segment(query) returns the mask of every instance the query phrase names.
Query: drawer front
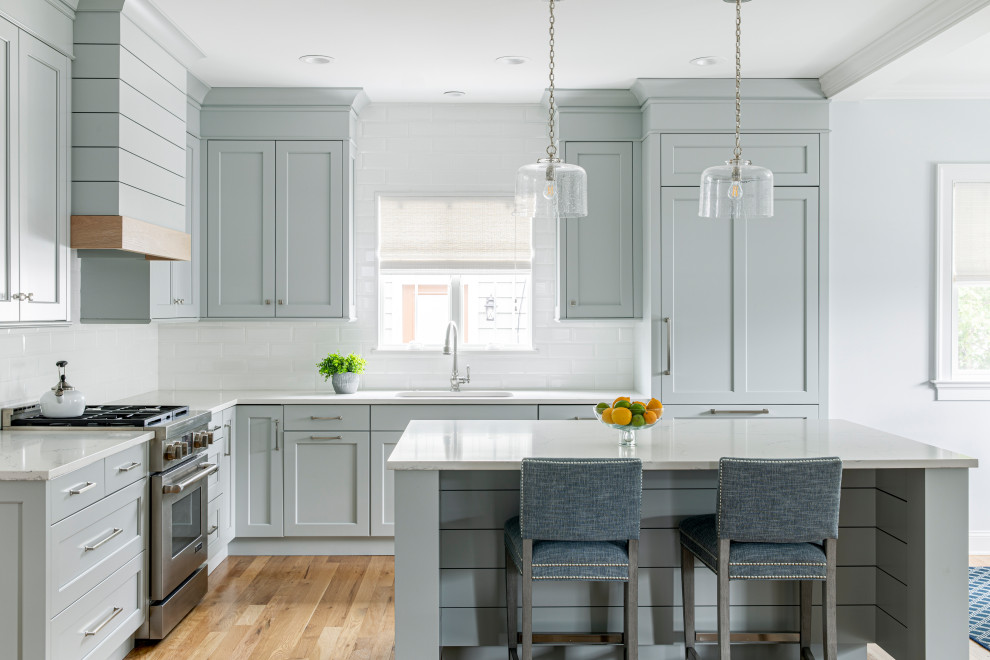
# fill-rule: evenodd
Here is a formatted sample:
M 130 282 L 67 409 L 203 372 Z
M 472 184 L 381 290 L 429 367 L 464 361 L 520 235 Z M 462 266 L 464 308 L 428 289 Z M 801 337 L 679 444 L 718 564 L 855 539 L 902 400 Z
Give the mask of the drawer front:
M 539 405 L 539 419 L 544 420 L 572 420 L 581 421 L 583 420 L 598 421 L 594 413 L 594 405 L 590 404 L 571 404 L 567 405 Z
M 378 431 L 404 431 L 410 420 L 538 420 L 538 405 L 499 405 L 495 404 L 443 405 L 418 405 L 398 404 L 372 406 L 372 429 Z
M 773 170 L 775 186 L 818 186 L 820 177 L 819 152 L 819 134 L 748 134 L 743 136 L 744 157 L 755 164 Z M 666 134 L 661 137 L 661 186 L 699 186 L 702 172 L 710 166 L 722 164 L 731 157 L 734 140 L 733 134 Z
M 104 475 L 106 486 L 105 491 L 108 495 L 147 476 L 148 470 L 148 443 L 143 443 L 114 455 L 104 460 Z
M 286 405 L 283 410 L 285 430 L 292 431 L 327 430 L 368 431 L 370 427 L 370 405 Z
M 101 460 L 50 482 L 51 521 L 57 522 L 103 498 L 105 494 L 105 462 Z
M 144 550 L 146 538 L 143 534 L 148 514 L 147 480 L 144 479 L 117 492 L 86 509 L 75 514 L 52 526 L 53 559 L 51 588 L 52 612 L 60 612 Z
M 743 418 L 747 419 L 778 418 L 818 419 L 818 405 L 746 405 L 735 404 L 724 406 L 671 404 L 663 407 L 663 418 L 685 418 L 708 419 Z
M 224 483 L 226 480 L 225 469 L 225 464 L 221 458 L 221 450 L 226 444 L 215 444 L 209 448 L 207 456 L 207 462 L 218 465 L 218 470 L 207 478 L 208 488 L 208 494 L 211 500 L 224 492 Z
M 103 657 L 116 648 L 139 627 L 145 616 L 144 600 L 146 596 L 144 564 L 145 560 L 143 553 L 133 559 L 53 619 L 50 624 L 52 657 L 61 660 L 80 660 L 86 657 Z

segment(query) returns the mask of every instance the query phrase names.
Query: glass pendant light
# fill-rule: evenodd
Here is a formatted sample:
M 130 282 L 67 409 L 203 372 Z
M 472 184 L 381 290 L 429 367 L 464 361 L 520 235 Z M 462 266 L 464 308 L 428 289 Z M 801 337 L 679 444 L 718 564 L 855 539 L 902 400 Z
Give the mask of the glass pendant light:
M 727 2 L 734 2 L 736 6 L 736 45 L 735 108 L 736 112 L 735 133 L 735 146 L 732 159 L 721 165 L 708 168 L 702 173 L 699 216 L 707 218 L 773 217 L 773 174 L 769 169 L 752 165 L 750 161 L 742 159 L 741 138 L 741 5 L 744 0 L 723 0 Z
M 562 162 L 557 156 L 557 147 L 555 139 L 555 122 L 556 118 L 554 62 L 554 16 L 555 0 L 549 0 L 550 13 L 549 30 L 550 57 L 549 62 L 549 144 L 546 150 L 547 158 L 539 158 L 535 164 L 525 165 L 517 171 L 515 186 L 515 215 L 539 218 L 583 217 L 587 215 L 587 175 L 583 168 Z

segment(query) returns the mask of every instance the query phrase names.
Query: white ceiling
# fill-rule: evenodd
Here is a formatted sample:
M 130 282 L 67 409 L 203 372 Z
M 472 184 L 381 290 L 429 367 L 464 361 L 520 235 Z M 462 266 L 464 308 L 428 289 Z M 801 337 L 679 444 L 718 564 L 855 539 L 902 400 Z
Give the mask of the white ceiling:
M 546 0 L 157 0 L 157 6 L 207 54 L 192 67 L 192 73 L 211 86 L 363 87 L 372 101 L 440 101 L 444 90 L 458 89 L 468 93 L 459 102 L 539 102 L 546 84 L 548 6 Z M 732 77 L 734 7 L 719 0 L 564 0 L 557 3 L 557 85 L 561 88 L 628 88 L 636 78 Z M 745 77 L 819 78 L 918 12 L 949 0 L 756 0 L 743 6 L 743 64 Z M 913 85 L 950 84 L 957 75 L 959 84 L 990 85 L 990 40 L 973 46 L 979 53 L 971 66 L 954 69 L 938 63 L 917 72 Z M 335 56 L 334 64 L 319 66 L 303 64 L 296 58 L 309 52 Z M 688 59 L 710 55 L 725 57 L 725 65 L 702 68 L 688 64 Z M 508 67 L 493 62 L 501 55 L 523 55 L 532 59 L 528 65 Z

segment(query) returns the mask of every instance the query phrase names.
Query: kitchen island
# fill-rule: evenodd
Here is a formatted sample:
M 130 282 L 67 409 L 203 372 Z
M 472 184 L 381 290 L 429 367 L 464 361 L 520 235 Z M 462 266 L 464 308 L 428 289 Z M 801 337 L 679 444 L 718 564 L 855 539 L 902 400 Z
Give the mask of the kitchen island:
M 975 459 L 842 420 L 700 420 L 672 419 L 640 432 L 635 447 L 619 447 L 618 432 L 593 421 L 411 421 L 388 460 L 388 468 L 395 471 L 396 660 L 470 660 L 506 657 L 502 524 L 518 512 L 518 469 L 525 457 L 639 457 L 644 467 L 639 616 L 641 657 L 653 660 L 683 658 L 677 526 L 683 517 L 715 511 L 718 459 L 723 456 L 774 458 L 840 456 L 844 462 L 839 542 L 838 603 L 840 658 L 866 658 L 866 643 L 877 642 L 899 660 L 967 657 L 967 611 L 968 469 L 978 465 Z M 539 585 L 534 592 L 534 632 L 601 632 L 621 629 L 621 586 L 608 584 L 559 582 Z M 797 586 L 792 582 L 732 582 L 732 631 L 788 632 L 798 630 Z M 715 630 L 715 580 L 708 570 L 697 571 L 698 631 Z M 733 649 L 733 658 L 794 657 L 795 645 L 741 645 Z M 583 658 L 620 658 L 618 647 L 572 647 L 544 657 Z M 814 630 L 820 635 L 820 616 L 816 606 Z M 702 658 L 714 647 L 701 646 Z

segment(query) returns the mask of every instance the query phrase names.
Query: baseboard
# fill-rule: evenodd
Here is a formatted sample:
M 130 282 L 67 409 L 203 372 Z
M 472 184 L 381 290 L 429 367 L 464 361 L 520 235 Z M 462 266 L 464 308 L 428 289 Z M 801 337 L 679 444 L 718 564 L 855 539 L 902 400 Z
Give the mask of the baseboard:
M 292 538 L 235 538 L 229 543 L 227 551 L 230 556 L 241 555 L 253 556 L 264 555 L 288 556 L 303 555 L 394 555 L 394 541 L 393 537 L 373 538 L 364 537 L 352 538 L 306 538 L 294 537 Z
M 990 531 L 971 531 L 969 535 L 969 555 L 990 555 Z

